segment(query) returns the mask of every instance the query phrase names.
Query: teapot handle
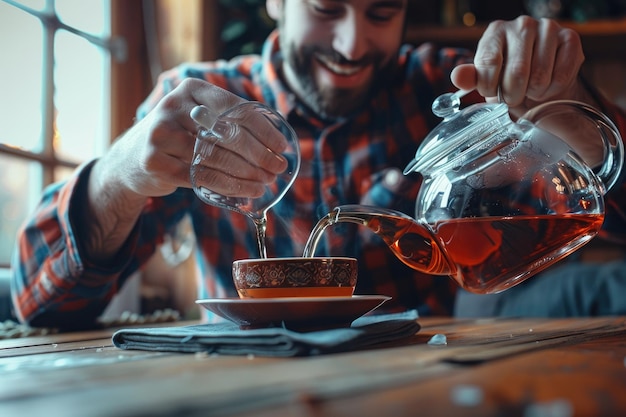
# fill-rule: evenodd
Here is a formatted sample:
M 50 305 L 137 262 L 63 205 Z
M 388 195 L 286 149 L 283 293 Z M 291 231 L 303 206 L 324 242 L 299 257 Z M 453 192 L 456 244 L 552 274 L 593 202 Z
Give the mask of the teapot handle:
M 601 166 L 594 171 L 603 183 L 605 188 L 604 192 L 608 191 L 617 181 L 624 163 L 624 145 L 619 131 L 613 122 L 603 113 L 585 103 L 569 100 L 555 100 L 557 101 L 546 102 L 531 109 L 522 116 L 517 123 L 523 123 L 525 121 L 535 124 L 544 118 L 570 110 L 576 110 L 595 123 L 604 146 L 604 160 Z

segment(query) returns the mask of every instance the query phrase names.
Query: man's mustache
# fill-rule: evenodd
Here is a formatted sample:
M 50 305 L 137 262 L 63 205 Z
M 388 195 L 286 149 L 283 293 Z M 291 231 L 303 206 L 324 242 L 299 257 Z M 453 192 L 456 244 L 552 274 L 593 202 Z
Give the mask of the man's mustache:
M 333 50 L 314 50 L 312 56 L 320 56 L 324 57 L 327 61 L 337 65 L 354 66 L 365 66 L 379 62 L 383 59 L 379 55 L 381 54 L 367 54 L 358 60 L 351 60 L 347 59 L 339 53 Z

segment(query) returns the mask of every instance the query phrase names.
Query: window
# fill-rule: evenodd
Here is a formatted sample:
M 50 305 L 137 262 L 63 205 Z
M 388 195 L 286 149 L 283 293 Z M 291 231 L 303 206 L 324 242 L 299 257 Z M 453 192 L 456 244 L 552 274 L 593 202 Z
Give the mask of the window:
M 0 101 L 0 268 L 8 268 L 17 230 L 36 204 L 44 187 L 53 182 L 66 178 L 78 164 L 102 154 L 110 142 L 109 103 L 111 56 L 123 52 L 123 45 L 110 41 L 109 1 L 57 0 L 0 0 L 0 55 L 3 63 L 0 67 L 0 75 L 3 85 Z

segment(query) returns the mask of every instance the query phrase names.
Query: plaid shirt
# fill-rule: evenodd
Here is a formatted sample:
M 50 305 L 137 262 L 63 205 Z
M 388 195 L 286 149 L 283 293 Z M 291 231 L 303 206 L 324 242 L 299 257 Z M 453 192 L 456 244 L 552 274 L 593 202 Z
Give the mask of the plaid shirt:
M 280 62 L 277 34 L 273 33 L 266 42 L 262 56 L 245 56 L 228 61 L 183 65 L 163 74 L 153 92 L 137 111 L 141 118 L 185 77 L 201 78 L 250 100 L 263 102 L 277 109 L 290 123 L 300 139 L 302 162 L 298 177 L 286 196 L 268 212 L 268 256 L 299 256 L 315 223 L 336 206 L 344 204 L 367 204 L 390 208 L 412 215 L 421 179 L 416 175 L 402 177 L 400 184 L 392 189 L 385 184 L 385 171 L 391 168 L 403 169 L 413 157 L 421 141 L 440 120 L 431 115 L 430 105 L 436 96 L 452 89 L 448 75 L 457 64 L 472 59 L 465 50 L 438 49 L 428 43 L 417 48 L 406 46 L 400 50 L 398 70 L 388 89 L 382 89 L 363 111 L 351 118 L 330 124 L 318 119 L 301 104 L 276 75 Z M 34 323 L 56 324 L 66 316 L 75 326 L 88 326 L 101 312 L 126 279 L 145 263 L 163 241 L 164 235 L 186 215 L 190 215 L 197 242 L 197 257 L 201 278 L 199 298 L 236 296 L 231 275 L 232 260 L 259 256 L 253 223 L 242 214 L 203 204 L 190 189 L 180 189 L 168 196 L 150 199 L 134 231 L 114 264 L 95 265 L 82 258 L 72 228 L 72 218 L 81 207 L 72 200 L 83 198 L 85 180 L 91 164 L 86 164 L 67 182 L 53 185 L 45 192 L 41 204 L 21 234 L 14 264 L 14 295 L 19 317 Z M 410 269 L 397 259 L 381 239 L 366 228 L 348 224 L 339 224 L 327 230 L 316 254 L 351 256 L 359 259 L 359 277 L 355 294 L 384 294 L 394 298 L 383 306 L 390 310 L 414 308 L 422 315 L 446 315 L 452 312 L 457 285 L 447 276 L 430 276 Z M 611 226 L 624 234 L 626 216 L 617 214 Z M 626 207 L 623 196 L 613 208 Z

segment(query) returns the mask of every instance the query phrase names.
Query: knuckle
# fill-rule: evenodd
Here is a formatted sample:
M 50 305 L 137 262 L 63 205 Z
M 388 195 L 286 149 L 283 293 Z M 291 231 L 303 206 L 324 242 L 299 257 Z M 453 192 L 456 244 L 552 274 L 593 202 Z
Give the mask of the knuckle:
M 559 32 L 559 36 L 562 42 L 568 44 L 578 47 L 582 48 L 582 42 L 579 34 L 575 30 L 568 28 L 564 28 Z
M 487 49 L 482 52 L 481 54 L 476 56 L 474 60 L 474 64 L 477 68 L 494 67 L 498 67 L 502 65 L 503 61 L 503 56 L 499 52 L 495 50 L 491 50 Z
M 202 83 L 202 85 L 207 84 L 206 82 L 197 78 L 191 77 L 187 77 L 182 80 L 178 86 L 178 88 L 182 89 L 187 91 L 197 89 Z
M 490 22 L 487 27 L 487 31 L 498 31 L 502 29 L 507 23 L 505 20 L 499 19 L 497 19 Z
M 563 30 L 562 26 L 555 21 L 554 19 L 546 18 L 541 18 L 539 21 L 539 25 L 543 27 L 546 32 L 551 33 L 556 33 L 562 30 Z
M 535 20 L 526 21 L 520 22 L 517 28 L 516 32 L 516 37 L 522 40 L 531 39 L 537 36 L 538 30 L 538 25 Z
M 567 73 L 563 72 L 557 72 L 553 75 L 552 79 L 552 83 L 555 87 L 559 88 L 563 88 L 568 85 L 571 81 L 571 75 Z
M 530 74 L 529 85 L 529 89 L 541 90 L 545 89 L 549 84 L 553 75 L 549 73 L 545 69 L 537 68 Z
M 506 71 L 512 79 L 517 80 L 521 80 L 525 79 L 528 75 L 528 67 L 526 62 L 520 61 L 513 61 L 507 65 Z
M 517 25 L 519 30 L 536 30 L 539 24 L 538 20 L 530 16 L 526 15 L 522 15 L 518 17 L 517 17 L 515 21 Z
M 182 100 L 175 94 L 170 93 L 164 96 L 160 101 L 158 105 L 163 111 L 168 112 L 175 111 L 181 108 L 182 104 Z

